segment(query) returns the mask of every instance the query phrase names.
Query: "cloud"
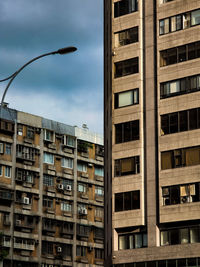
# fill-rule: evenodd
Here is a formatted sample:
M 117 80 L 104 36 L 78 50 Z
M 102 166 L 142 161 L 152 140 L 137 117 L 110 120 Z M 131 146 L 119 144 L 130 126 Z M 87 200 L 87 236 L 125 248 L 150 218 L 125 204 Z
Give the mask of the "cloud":
M 103 92 L 103 0 L 14 0 L 0 0 L 0 21 L 1 25 L 0 32 L 1 37 L 0 50 L 0 71 L 1 75 L 0 79 L 6 77 L 14 72 L 26 62 L 31 59 L 41 54 L 55 50 L 62 47 L 72 45 L 78 47 L 78 51 L 72 54 L 51 56 L 38 60 L 27 67 L 17 76 L 10 88 L 7 97 L 8 102 L 12 103 L 11 107 L 15 107 L 26 112 L 36 113 L 39 115 L 61 121 L 62 118 L 66 124 L 76 124 L 80 125 L 86 122 L 93 131 L 102 132 Z M 1 93 L 5 84 L 0 86 Z M 70 122 L 65 118 L 70 118 Z M 67 116 L 61 114 L 67 114 Z
M 10 103 L 8 107 L 15 109 L 33 114 L 64 123 L 71 125 L 76 125 L 81 127 L 83 123 L 86 123 L 91 131 L 103 134 L 102 133 L 103 120 L 102 103 L 102 99 L 99 100 L 99 105 L 96 105 L 93 99 L 99 97 L 98 93 L 95 95 L 88 96 L 87 94 L 77 95 L 72 95 L 68 98 L 63 98 L 59 95 L 56 96 L 51 94 L 47 95 L 46 93 L 40 92 L 35 93 L 27 91 L 22 93 L 21 92 L 9 94 L 6 99 L 6 102 Z

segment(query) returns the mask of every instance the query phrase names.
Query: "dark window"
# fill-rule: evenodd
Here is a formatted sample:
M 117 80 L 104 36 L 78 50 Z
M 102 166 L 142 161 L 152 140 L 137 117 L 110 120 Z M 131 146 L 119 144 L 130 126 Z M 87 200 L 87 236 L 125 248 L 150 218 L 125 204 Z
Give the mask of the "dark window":
M 134 12 L 138 10 L 138 0 L 120 0 L 122 1 L 115 2 L 114 5 L 114 16 L 115 18 L 121 16 Z
M 177 47 L 161 51 L 160 52 L 160 65 L 161 67 L 165 66 L 182 62 L 188 60 L 198 58 L 200 57 L 200 42 L 194 42 L 196 43 L 192 43 Z
M 115 126 L 115 133 L 116 139 L 115 137 L 116 143 L 116 144 L 126 142 L 137 140 L 139 140 L 139 120 L 135 120 L 137 121 L 133 121 L 117 124 Z
M 161 135 L 163 135 L 175 133 L 185 131 L 192 130 L 200 128 L 199 120 L 200 116 L 200 109 L 198 108 L 194 108 L 196 109 L 192 109 L 178 112 L 169 114 L 161 115 Z
M 137 191 L 133 191 L 129 192 L 119 193 L 115 194 L 115 212 L 123 211 L 125 210 L 129 210 L 140 209 L 140 192 L 139 190 Z
M 115 78 L 121 77 L 137 73 L 139 72 L 139 68 L 138 57 L 134 58 L 133 58 L 118 62 L 115 63 Z
M 115 176 L 118 177 L 126 175 L 135 174 L 139 173 L 140 171 L 140 167 L 139 156 L 135 156 L 135 157 L 126 158 L 122 159 L 119 159 L 115 160 Z
M 133 43 L 138 42 L 138 27 L 134 27 L 129 29 L 128 29 L 115 33 L 115 46 L 118 47 L 126 45 Z

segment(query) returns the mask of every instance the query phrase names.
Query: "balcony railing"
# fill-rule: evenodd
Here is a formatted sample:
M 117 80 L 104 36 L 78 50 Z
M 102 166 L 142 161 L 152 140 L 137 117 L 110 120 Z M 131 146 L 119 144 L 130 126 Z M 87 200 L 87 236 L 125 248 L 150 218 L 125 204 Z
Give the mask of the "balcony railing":
M 18 243 L 14 243 L 14 248 L 19 249 L 25 250 L 29 250 L 33 251 L 35 247 L 34 244 L 30 244 Z

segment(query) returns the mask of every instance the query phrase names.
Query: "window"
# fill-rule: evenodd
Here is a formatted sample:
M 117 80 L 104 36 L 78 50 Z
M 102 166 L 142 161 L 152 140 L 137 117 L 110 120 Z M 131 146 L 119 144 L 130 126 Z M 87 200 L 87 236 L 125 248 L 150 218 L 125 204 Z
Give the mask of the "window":
M 71 191 L 69 189 L 70 187 L 72 191 L 73 186 L 73 182 L 70 180 L 66 179 L 62 179 L 61 184 L 63 184 L 65 190 Z
M 161 152 L 161 168 L 162 170 L 180 167 L 188 166 L 192 166 L 200 164 L 200 147 L 198 146 L 196 147 L 190 147 L 182 149 L 178 149 L 170 151 L 167 151 Z
M 2 169 L 2 165 L 0 165 L 0 175 L 1 177 L 3 173 Z
M 103 249 L 95 248 L 95 258 L 98 259 L 104 259 L 104 250 Z
M 95 186 L 95 195 L 102 196 L 104 195 L 104 191 L 103 187 L 97 186 Z
M 52 243 L 48 241 L 42 241 L 42 253 L 43 255 L 48 254 L 49 255 L 53 255 L 53 243 Z
M 0 143 L 0 154 L 3 154 L 4 152 L 4 143 Z
M 48 197 L 44 197 L 43 195 L 43 207 L 45 207 L 53 209 L 53 199 Z
M 115 96 L 115 108 L 119 108 L 127 106 L 134 105 L 139 103 L 139 89 L 137 88 L 132 90 L 119 93 L 116 93 Z
M 104 156 L 104 147 L 100 145 L 97 145 L 96 143 L 95 148 L 95 155 L 98 156 L 102 156 L 100 157 Z
M 9 166 L 5 166 L 5 177 L 10 178 L 11 178 L 11 167 Z
M 95 217 L 103 218 L 104 214 L 104 209 L 102 208 L 96 207 L 95 210 Z
M 81 172 L 87 172 L 87 165 L 81 162 L 78 162 L 77 166 L 77 170 Z
M 199 226 L 189 226 L 182 228 L 174 228 L 163 230 L 161 230 L 161 246 L 172 245 L 180 244 L 195 243 L 199 243 L 200 241 L 200 230 Z
M 37 150 L 31 147 L 27 147 L 22 145 L 17 145 L 17 152 L 16 150 L 17 154 L 16 152 L 17 157 L 22 159 L 25 160 L 35 161 L 35 155 L 37 154 Z
M 128 29 L 115 33 L 115 47 L 118 47 L 138 42 L 138 27 L 134 27 L 129 29 Z
M 62 140 L 62 144 L 66 145 L 67 146 L 74 147 L 75 145 L 75 138 L 71 136 L 69 136 L 63 135 Z
M 43 162 L 49 164 L 54 164 L 54 155 L 46 152 L 44 152 L 44 155 Z
M 104 239 L 104 229 L 95 227 L 94 230 L 94 238 Z
M 65 168 L 68 168 L 73 169 L 73 159 L 65 157 L 63 158 L 62 158 L 61 162 L 61 166 Z
M 127 233 L 130 230 L 125 228 L 124 231 L 118 230 L 120 231 L 118 234 L 118 246 L 119 250 L 131 249 L 135 249 L 145 247 L 147 247 L 147 234 L 145 233 L 141 233 L 139 232 L 135 233 L 133 232 Z M 127 234 L 123 234 L 123 232 L 127 232 L 125 233 Z
M 191 24 L 192 26 L 197 25 L 199 25 L 200 23 L 200 9 L 196 10 L 192 12 L 191 13 Z
M 61 210 L 63 211 L 72 212 L 72 204 L 68 202 L 61 202 Z
M 137 121 L 132 121 L 123 123 L 115 124 L 115 138 L 116 144 L 126 142 L 137 140 L 139 140 L 139 120 L 135 120 Z
M 78 183 L 78 192 L 85 193 L 87 192 L 87 185 L 82 183 Z
M 54 186 L 54 177 L 49 175 L 44 174 L 43 177 L 43 184 L 47 186 Z
M 125 158 L 123 159 L 119 159 L 115 160 L 115 167 L 114 165 L 115 171 L 115 176 L 118 177 L 127 175 L 140 173 L 140 167 L 139 156 L 134 156 L 136 157 Z
M 52 131 L 45 129 L 44 132 L 44 140 L 47 141 L 53 142 L 54 140 L 54 135 L 53 131 Z
M 140 209 L 140 192 L 138 189 L 137 191 L 133 191 L 121 193 L 116 193 L 115 196 L 115 212 L 123 211 L 128 210 Z
M 24 181 L 28 183 L 33 183 L 34 179 L 35 176 L 36 178 L 36 173 L 35 173 L 31 171 L 17 168 L 16 171 L 16 180 L 19 181 Z
M 7 155 L 11 155 L 11 144 L 7 143 L 5 145 L 5 154 Z
M 194 108 L 196 109 L 192 109 L 178 112 L 169 114 L 161 115 L 161 135 L 163 135 L 180 132 L 185 131 L 192 130 L 200 128 L 199 120 L 200 114 L 200 109 L 198 108 Z
M 161 67 L 186 61 L 193 59 L 195 59 L 200 57 L 199 49 L 200 45 L 200 42 L 195 42 L 193 43 L 192 43 L 177 47 L 168 49 L 166 50 L 160 51 L 160 65 Z M 193 54 L 193 56 L 190 55 Z
M 121 16 L 134 12 L 138 10 L 138 0 L 122 0 L 118 2 L 115 2 L 114 5 L 114 16 L 115 18 Z
M 77 206 L 78 212 L 80 215 L 87 215 L 87 206 L 84 204 L 80 203 L 79 202 Z
M 88 237 L 91 231 L 91 228 L 89 226 L 81 225 L 77 224 L 77 234 L 79 235 Z
M 200 24 L 200 9 L 196 10 L 185 13 L 180 14 L 175 16 L 163 19 L 161 19 L 159 24 L 160 30 L 159 29 L 160 35 L 163 35 L 172 32 L 178 31 L 184 29 L 186 29 L 190 27 L 195 26 Z
M 200 201 L 199 193 L 200 185 L 199 183 L 193 183 L 195 184 L 190 184 L 180 185 L 165 187 L 162 188 L 163 204 L 165 207 L 166 205 L 181 204 L 195 202 Z
M 86 247 L 82 246 L 77 246 L 76 249 L 76 255 L 79 256 L 85 257 L 86 255 Z
M 194 92 L 194 91 L 198 91 L 200 88 L 200 75 L 195 75 L 197 76 L 191 76 L 183 78 L 178 80 L 162 83 L 161 83 L 160 87 L 160 91 L 161 99 L 163 98 L 170 97 L 176 95 Z M 189 49 L 188 56 L 190 56 L 191 59 L 195 57 L 193 56 L 192 55 L 192 49 L 190 45 L 188 48 Z
M 17 133 L 19 136 L 23 136 L 23 125 L 19 124 L 17 126 Z
M 103 167 L 99 167 L 95 166 L 95 175 L 98 176 L 102 176 L 103 178 L 104 174 L 104 168 Z
M 34 139 L 34 135 L 35 131 L 33 127 L 27 126 L 27 132 L 26 136 L 28 139 L 32 139 L 33 140 Z
M 134 58 L 133 58 L 118 62 L 115 63 L 115 78 L 121 77 L 137 73 L 139 72 L 139 68 L 138 57 Z

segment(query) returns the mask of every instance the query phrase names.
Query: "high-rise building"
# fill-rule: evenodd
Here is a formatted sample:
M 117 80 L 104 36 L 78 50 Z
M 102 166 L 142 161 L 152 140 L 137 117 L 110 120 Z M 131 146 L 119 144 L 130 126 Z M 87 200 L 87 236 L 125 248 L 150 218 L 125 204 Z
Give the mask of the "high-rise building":
M 200 266 L 200 91 L 200 0 L 104 0 L 104 16 L 105 26 L 104 33 L 105 55 L 104 59 L 105 65 L 105 134 L 104 138 L 105 146 L 105 266 L 128 267 L 150 267 L 154 266 L 161 267 Z
M 103 181 L 103 158 L 104 152 L 102 136 L 89 131 L 86 125 L 81 128 L 68 125 L 4 107 L 0 111 L 0 234 L 0 265 L 2 254 L 6 256 L 3 262 L 3 267 L 36 267 L 96 266 L 103 265 L 103 239 L 104 235 L 103 224 L 103 196 L 104 192 Z

